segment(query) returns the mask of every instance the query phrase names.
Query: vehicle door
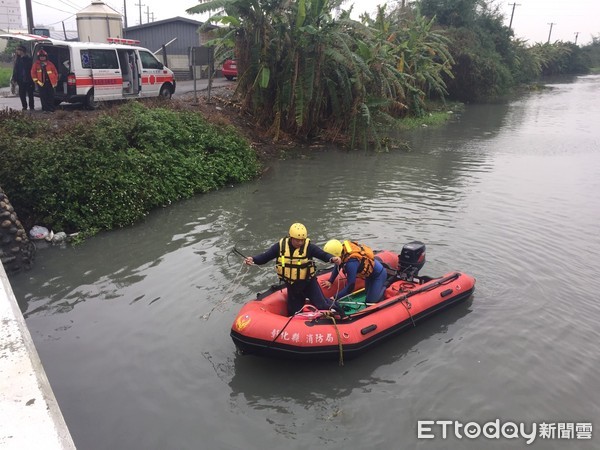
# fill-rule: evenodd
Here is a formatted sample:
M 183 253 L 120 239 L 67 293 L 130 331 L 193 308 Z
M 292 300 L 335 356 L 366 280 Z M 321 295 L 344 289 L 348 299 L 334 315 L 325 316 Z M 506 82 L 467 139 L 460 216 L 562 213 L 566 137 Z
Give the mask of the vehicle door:
M 4 39 L 8 42 L 13 40 L 24 46 L 28 49 L 28 55 L 35 59 L 36 46 L 38 45 L 49 46 L 53 45 L 53 41 L 46 37 L 26 34 L 12 33 L 4 33 L 0 35 L 0 39 Z
M 14 33 L 3 33 L 5 34 L 0 34 L 0 38 L 8 40 L 17 40 L 23 45 L 32 49 L 34 44 L 38 44 L 38 43 L 46 45 L 52 45 L 52 40 L 46 37 L 40 36 L 31 35 Z
M 116 49 L 112 48 L 106 49 L 93 49 L 81 50 L 82 56 L 82 65 L 88 65 L 92 72 L 94 94 L 95 100 L 105 100 L 122 98 L 123 80 Z
M 154 96 L 158 96 L 165 76 L 166 70 L 163 64 L 149 51 L 140 49 L 139 54 L 142 67 L 141 76 L 142 89 L 141 90 L 140 95 L 144 97 Z

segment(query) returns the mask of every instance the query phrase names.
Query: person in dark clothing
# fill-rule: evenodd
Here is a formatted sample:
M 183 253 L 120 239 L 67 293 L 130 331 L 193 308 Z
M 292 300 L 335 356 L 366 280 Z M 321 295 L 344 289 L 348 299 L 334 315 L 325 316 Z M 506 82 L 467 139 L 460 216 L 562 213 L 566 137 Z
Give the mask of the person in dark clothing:
M 31 70 L 31 76 L 34 82 L 40 86 L 39 93 L 43 111 L 51 112 L 55 112 L 54 95 L 55 91 L 54 90 L 58 82 L 58 73 L 54 64 L 48 60 L 47 54 L 45 50 L 41 49 L 38 53 L 38 59 L 33 64 Z
M 322 292 L 315 277 L 316 269 L 313 256 L 325 262 L 335 262 L 339 259 L 325 252 L 319 247 L 311 243 L 307 236 L 307 231 L 304 225 L 295 222 L 290 228 L 288 236 L 283 238 L 272 246 L 265 252 L 255 256 L 245 258 L 245 263 L 249 265 L 257 264 L 261 265 L 276 258 L 276 268 L 279 278 L 284 282 L 287 289 L 288 297 L 287 304 L 289 317 L 293 315 L 303 308 L 306 298 L 316 307 L 321 310 L 328 310 L 332 308 L 342 316 L 344 315 L 342 308 L 336 303 L 326 298 Z
M 32 60 L 24 46 L 18 46 L 16 50 L 16 56 L 15 63 L 13 67 L 13 80 L 17 83 L 19 96 L 21 100 L 23 110 L 27 110 L 27 99 L 29 102 L 29 109 L 34 111 L 34 84 L 31 76 Z

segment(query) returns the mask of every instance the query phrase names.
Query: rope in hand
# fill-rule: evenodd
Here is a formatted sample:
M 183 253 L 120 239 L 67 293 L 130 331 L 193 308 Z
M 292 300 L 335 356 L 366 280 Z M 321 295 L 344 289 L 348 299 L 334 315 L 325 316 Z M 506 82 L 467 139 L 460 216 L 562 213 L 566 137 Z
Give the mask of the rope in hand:
M 244 259 L 244 262 L 246 260 L 247 256 L 242 253 L 234 247 L 227 255 L 227 260 L 229 264 L 229 257 L 231 254 L 235 254 L 239 256 Z M 265 269 L 269 269 L 265 266 L 258 265 L 255 263 L 251 265 L 253 266 L 251 267 L 256 267 L 256 268 L 264 270 Z
M 223 305 L 230 300 L 235 292 L 239 287 L 243 278 L 248 271 L 242 273 L 244 268 L 249 268 L 246 264 L 242 262 L 238 271 L 231 285 L 229 292 L 226 292 L 225 297 L 214 305 L 212 309 L 207 313 L 202 316 L 203 319 L 207 320 L 210 316 L 214 310 Z
M 335 281 L 334 279 L 334 283 L 336 283 L 336 287 L 335 294 L 331 297 L 332 303 L 329 307 L 334 306 L 335 302 L 340 300 L 342 299 L 336 299 L 340 291 L 341 281 L 346 278 L 344 278 L 340 276 L 342 274 L 338 274 L 338 278 L 337 276 Z M 347 298 L 350 294 L 346 295 L 348 296 L 342 297 L 343 298 Z M 330 287 L 333 286 L 333 283 L 330 283 Z

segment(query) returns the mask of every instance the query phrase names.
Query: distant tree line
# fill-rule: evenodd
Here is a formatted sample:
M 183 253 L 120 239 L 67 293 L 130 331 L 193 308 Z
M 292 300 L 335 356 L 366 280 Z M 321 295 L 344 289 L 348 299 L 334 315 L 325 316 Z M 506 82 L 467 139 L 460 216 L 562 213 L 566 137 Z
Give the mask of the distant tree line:
M 238 91 L 244 112 L 249 113 L 277 139 L 286 134 L 299 138 L 311 138 L 323 134 L 349 136 L 348 145 L 355 146 L 378 141 L 376 125 L 390 123 L 397 118 L 425 115 L 429 99 L 451 99 L 471 102 L 491 100 L 505 94 L 518 84 L 533 82 L 546 75 L 587 73 L 591 67 L 599 65 L 599 39 L 585 47 L 563 42 L 529 45 L 521 39 L 515 39 L 512 30 L 504 25 L 504 17 L 490 0 L 424 0 L 399 2 L 392 7 L 380 6 L 373 16 L 364 13 L 358 21 L 350 18 L 351 10 L 342 9 L 342 0 L 209 0 L 189 9 L 189 13 L 214 13 L 207 23 L 220 23 L 219 35 L 210 42 L 221 56 L 234 55 L 239 67 Z
M 415 6 L 421 14 L 427 17 L 435 17 L 436 26 L 443 30 L 449 42 L 449 50 L 455 62 L 452 68 L 453 77 L 446 80 L 449 97 L 463 101 L 483 101 L 493 99 L 506 93 L 516 85 L 536 81 L 545 76 L 568 74 L 584 74 L 589 72 L 592 67 L 599 65 L 598 58 L 600 54 L 597 38 L 591 45 L 579 47 L 573 43 L 559 41 L 550 43 L 528 45 L 525 40 L 515 39 L 512 30 L 504 25 L 504 17 L 497 7 L 490 0 L 420 0 Z

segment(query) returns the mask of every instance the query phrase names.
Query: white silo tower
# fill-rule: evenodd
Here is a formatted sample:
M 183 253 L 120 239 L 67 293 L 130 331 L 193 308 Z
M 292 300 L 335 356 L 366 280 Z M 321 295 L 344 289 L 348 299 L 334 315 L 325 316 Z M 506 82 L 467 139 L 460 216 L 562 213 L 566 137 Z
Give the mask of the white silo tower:
M 122 24 L 122 15 L 99 0 L 94 0 L 91 4 L 77 13 L 76 16 L 79 41 L 98 42 L 106 43 L 108 37 L 123 37 Z

